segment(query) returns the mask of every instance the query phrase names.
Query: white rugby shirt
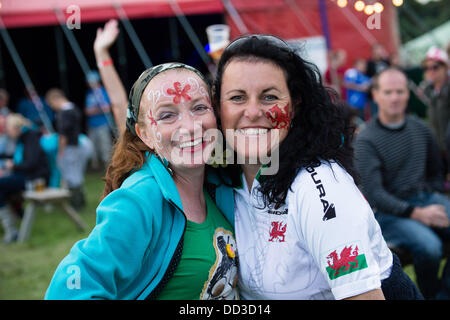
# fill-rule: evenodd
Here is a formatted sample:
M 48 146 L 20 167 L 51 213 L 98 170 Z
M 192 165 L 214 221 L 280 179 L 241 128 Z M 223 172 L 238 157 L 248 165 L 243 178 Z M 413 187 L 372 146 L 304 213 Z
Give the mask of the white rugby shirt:
M 381 281 L 390 275 L 393 260 L 392 255 L 384 240 L 379 226 L 369 205 L 355 184 L 351 176 L 337 164 L 324 162 L 318 167 L 312 167 L 300 171 L 287 195 L 285 205 L 277 209 L 264 207 L 261 196 L 257 189 L 259 185 L 258 178 L 254 180 L 250 194 L 243 173 L 241 177 L 242 186 L 235 189 L 235 230 L 239 255 L 239 284 L 242 299 L 296 299 L 300 300 L 319 299 L 341 299 L 353 296 L 381 287 Z

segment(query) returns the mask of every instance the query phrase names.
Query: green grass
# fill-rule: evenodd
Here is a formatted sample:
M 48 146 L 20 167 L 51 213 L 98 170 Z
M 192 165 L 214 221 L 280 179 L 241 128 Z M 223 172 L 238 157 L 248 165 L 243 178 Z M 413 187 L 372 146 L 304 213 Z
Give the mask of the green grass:
M 16 243 L 8 245 L 0 244 L 0 299 L 42 299 L 57 265 L 67 254 L 75 242 L 87 236 L 95 225 L 96 216 L 95 211 L 102 193 L 104 184 L 101 179 L 102 175 L 98 174 L 86 174 L 85 190 L 87 205 L 80 213 L 80 215 L 89 228 L 86 232 L 79 231 L 72 220 L 62 210 L 59 206 L 53 206 L 49 212 L 42 208 L 38 209 L 29 240 L 25 243 Z M 0 227 L 0 239 L 3 239 L 3 231 Z
M 94 226 L 96 218 L 95 211 L 102 193 L 104 184 L 99 173 L 86 175 L 85 190 L 87 206 L 79 213 L 89 228 L 86 232 L 80 232 L 71 220 L 57 205 L 47 212 L 44 208 L 38 210 L 29 240 L 25 243 L 16 243 L 8 245 L 0 244 L 0 300 L 7 299 L 43 299 L 46 290 L 53 274 L 58 264 L 67 254 L 75 242 L 86 237 Z M 412 264 L 403 268 L 413 281 L 417 281 Z M 4 237 L 2 228 L 0 228 L 0 239 Z M 441 273 L 444 265 L 444 260 L 441 266 Z

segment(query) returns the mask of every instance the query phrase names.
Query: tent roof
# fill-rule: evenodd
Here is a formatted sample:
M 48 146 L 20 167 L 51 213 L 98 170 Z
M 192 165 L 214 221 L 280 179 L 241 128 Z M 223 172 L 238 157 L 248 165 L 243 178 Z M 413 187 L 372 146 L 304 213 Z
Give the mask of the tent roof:
M 445 49 L 448 40 L 448 36 L 450 33 L 450 20 L 449 22 L 444 23 L 432 30 L 404 44 L 401 48 L 400 52 L 403 60 L 412 65 L 420 65 L 422 62 L 428 49 L 432 46 L 435 45 Z
M 113 18 L 117 18 L 118 16 L 114 7 L 115 3 L 119 4 L 124 10 L 129 18 L 139 18 L 152 17 L 173 16 L 174 14 L 170 4 L 170 0 L 77 0 L 74 4 L 74 0 L 0 0 L 0 15 L 4 23 L 7 28 L 16 27 L 26 27 L 42 25 L 48 25 L 59 24 L 55 14 L 55 9 L 60 9 L 66 17 L 70 17 L 75 12 L 70 10 L 66 11 L 69 7 L 75 5 L 80 8 L 80 17 L 81 23 L 103 21 Z M 176 0 L 183 13 L 186 15 L 219 13 L 223 12 L 223 6 L 221 0 Z

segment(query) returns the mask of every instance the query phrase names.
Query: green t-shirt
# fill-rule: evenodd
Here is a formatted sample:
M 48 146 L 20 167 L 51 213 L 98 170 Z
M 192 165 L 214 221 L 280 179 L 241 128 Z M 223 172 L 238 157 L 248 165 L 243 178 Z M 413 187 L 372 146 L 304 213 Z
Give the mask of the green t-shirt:
M 236 286 L 237 280 L 237 248 L 232 227 L 206 192 L 204 192 L 207 211 L 207 215 L 204 223 L 197 223 L 188 220 L 184 236 L 183 249 L 181 259 L 172 277 L 157 298 L 159 300 L 178 300 L 239 299 Z

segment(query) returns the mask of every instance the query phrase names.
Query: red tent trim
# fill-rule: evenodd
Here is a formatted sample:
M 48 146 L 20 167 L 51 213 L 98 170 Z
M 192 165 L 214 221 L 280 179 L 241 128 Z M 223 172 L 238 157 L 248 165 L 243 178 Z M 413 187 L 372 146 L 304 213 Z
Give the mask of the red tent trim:
M 54 9 L 59 9 L 65 14 L 66 18 L 72 15 L 73 11 L 65 12 L 72 5 L 77 5 L 80 9 L 80 23 L 98 22 L 118 17 L 113 5 L 117 3 L 122 7 L 127 15 L 130 19 L 139 18 L 175 16 L 168 0 L 79 0 L 75 1 L 71 0 L 1 0 L 2 6 L 0 9 L 0 15 L 4 23 L 7 28 L 20 27 L 27 27 L 58 24 Z M 222 13 L 224 10 L 221 0 L 177 0 L 178 4 L 185 15 Z

